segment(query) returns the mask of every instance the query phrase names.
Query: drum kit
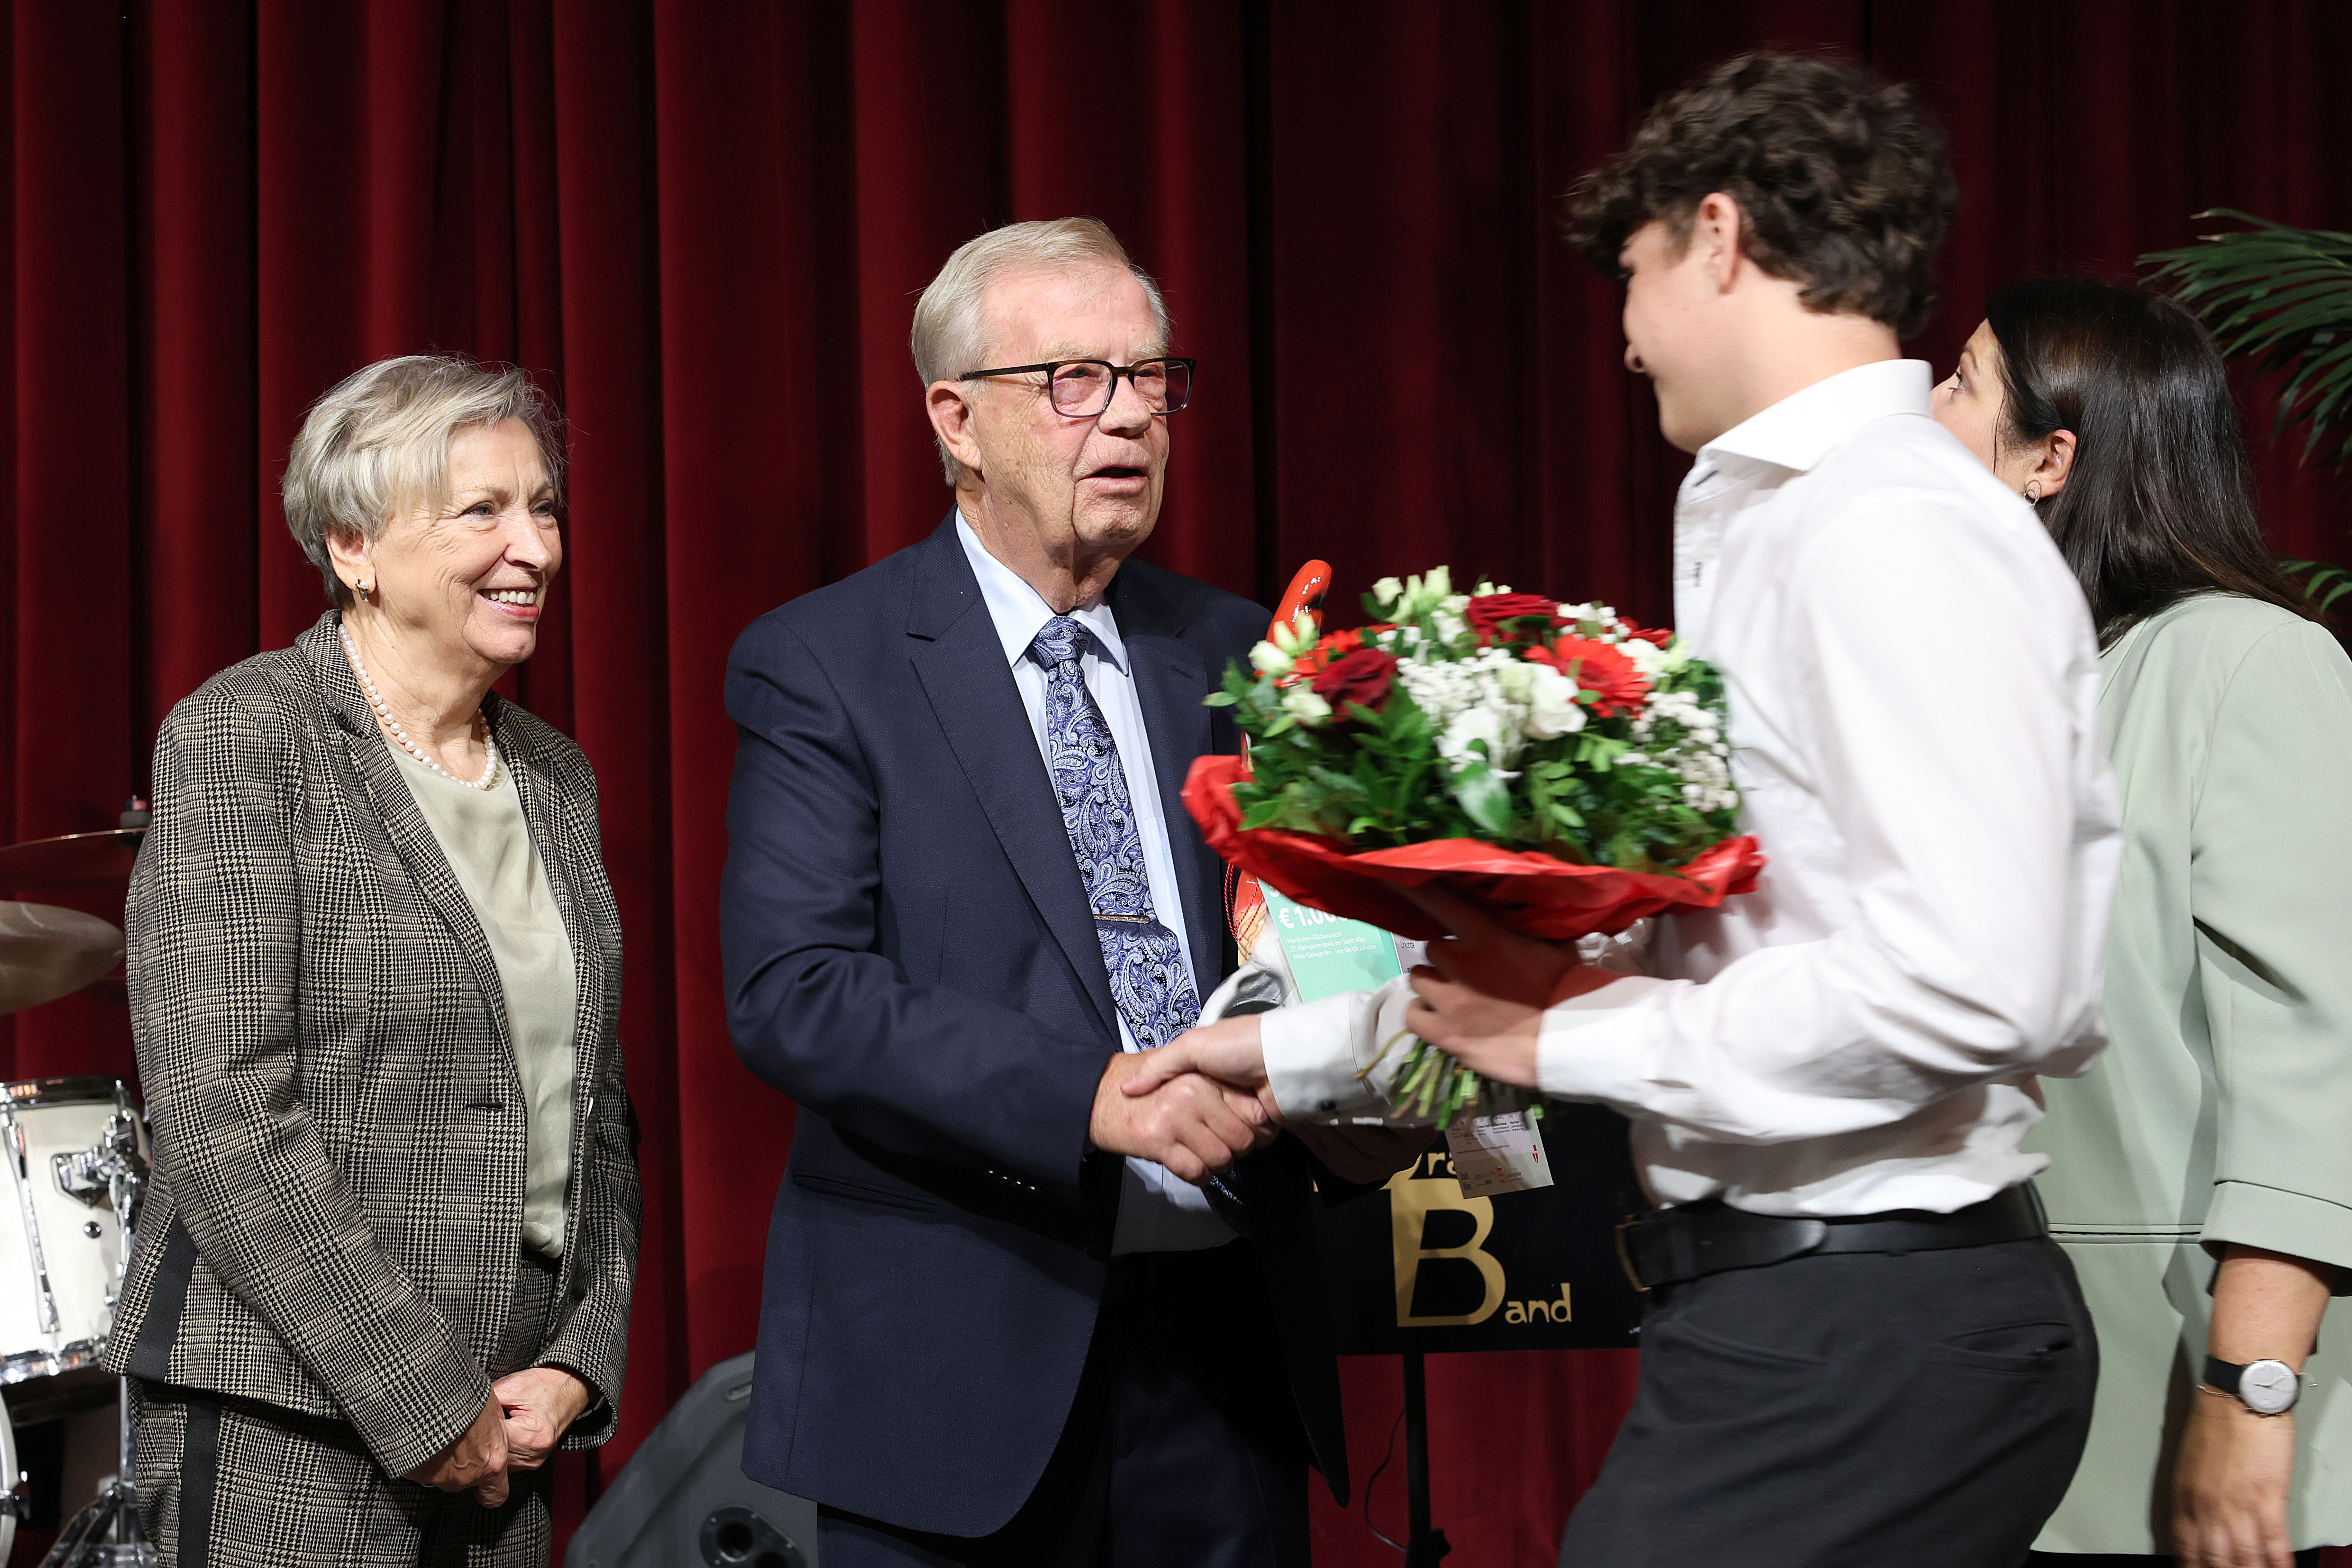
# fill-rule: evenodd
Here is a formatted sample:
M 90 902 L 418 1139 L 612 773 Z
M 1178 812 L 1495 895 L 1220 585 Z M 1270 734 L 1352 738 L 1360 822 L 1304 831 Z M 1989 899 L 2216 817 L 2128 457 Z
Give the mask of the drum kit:
M 0 1083 L 0 1563 L 7 1560 L 17 1527 L 31 1512 L 30 1492 L 20 1467 L 14 1422 L 83 1413 L 113 1402 L 113 1474 L 97 1482 L 97 1498 L 64 1525 L 42 1568 L 154 1563 L 158 1558 L 137 1527 L 127 1391 L 100 1371 L 150 1164 L 146 1122 L 125 1084 L 109 1077 L 57 1077 Z M 41 903 L 0 901 L 0 1014 L 18 1012 L 78 993 L 122 1002 L 123 932 L 111 922 L 74 910 Z M 0 847 L 0 887 L 17 891 L 126 884 L 145 824 L 145 804 L 134 801 L 119 831 L 79 834 Z

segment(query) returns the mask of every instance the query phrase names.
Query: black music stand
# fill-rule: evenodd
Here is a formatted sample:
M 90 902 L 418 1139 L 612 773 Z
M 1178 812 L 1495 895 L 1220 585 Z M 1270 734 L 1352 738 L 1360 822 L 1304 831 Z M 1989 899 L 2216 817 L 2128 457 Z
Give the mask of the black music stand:
M 1341 1354 L 1398 1354 L 1402 1357 L 1408 1528 L 1404 1568 L 1437 1568 L 1453 1546 L 1432 1518 L 1425 1356 L 1431 1352 L 1633 1347 L 1638 1341 L 1639 1300 L 1616 1257 L 1613 1229 L 1620 1217 L 1643 1206 L 1622 1119 L 1598 1105 L 1550 1105 L 1540 1125 L 1555 1185 L 1465 1203 L 1440 1138 L 1416 1166 L 1391 1181 L 1386 1193 L 1339 1205 L 1322 1215 L 1323 1268 L 1334 1314 L 1334 1343 Z

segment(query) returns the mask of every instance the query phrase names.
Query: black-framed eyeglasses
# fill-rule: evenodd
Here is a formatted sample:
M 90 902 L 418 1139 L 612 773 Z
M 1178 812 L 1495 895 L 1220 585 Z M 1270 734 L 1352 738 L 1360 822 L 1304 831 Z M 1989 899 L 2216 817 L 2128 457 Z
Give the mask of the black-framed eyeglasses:
M 1188 404 L 1195 359 L 1163 357 L 1146 359 L 1125 367 L 1103 360 L 1081 359 L 973 371 L 955 378 L 960 381 L 1041 373 L 1047 374 L 1046 389 L 1055 412 L 1069 418 L 1097 418 L 1110 406 L 1119 379 L 1125 376 L 1154 416 L 1181 412 Z

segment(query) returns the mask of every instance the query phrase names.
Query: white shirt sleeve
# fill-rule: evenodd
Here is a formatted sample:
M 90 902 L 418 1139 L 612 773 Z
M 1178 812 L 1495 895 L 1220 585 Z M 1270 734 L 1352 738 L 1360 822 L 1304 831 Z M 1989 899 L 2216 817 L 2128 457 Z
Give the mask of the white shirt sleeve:
M 1406 1055 L 1402 1018 L 1412 997 L 1406 976 L 1398 976 L 1376 990 L 1348 992 L 1269 1012 L 1261 1016 L 1261 1042 L 1270 1088 L 1286 1120 L 1311 1121 L 1380 1121 L 1385 1118 L 1389 1087 Z M 1396 1042 L 1382 1058 L 1382 1042 Z
M 1742 779 L 1745 789 L 1808 788 L 1819 795 L 1837 830 L 1853 907 L 1827 937 L 1752 951 L 1706 980 L 1615 984 L 1547 1015 L 1538 1044 L 1539 1083 L 1547 1093 L 1643 1111 L 1722 1142 L 1764 1143 L 1831 1135 L 1899 1121 L 1927 1103 L 1997 1078 L 2078 1069 L 2104 1041 L 2081 966 L 2103 940 L 2105 919 L 2073 872 L 2085 713 L 2079 607 L 2034 602 L 1998 540 L 1968 516 L 1966 502 L 1930 492 L 1881 491 L 1863 497 L 1786 568 L 1794 691 L 1792 750 L 1820 770 L 1813 779 Z

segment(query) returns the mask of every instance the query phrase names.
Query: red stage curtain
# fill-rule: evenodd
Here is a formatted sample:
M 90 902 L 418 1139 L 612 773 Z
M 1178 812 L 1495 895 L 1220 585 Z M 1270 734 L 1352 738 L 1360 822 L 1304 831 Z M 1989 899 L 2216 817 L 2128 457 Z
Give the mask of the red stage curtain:
M 738 1067 L 722 1025 L 713 905 L 731 739 L 719 679 L 733 635 L 756 614 L 919 538 L 946 510 L 905 346 L 911 298 L 954 244 L 995 222 L 1087 211 L 1109 222 L 1167 284 L 1185 349 L 1203 360 L 1199 404 L 1182 417 L 1156 559 L 1262 598 L 1306 555 L 1331 558 L 1346 600 L 1376 576 L 1436 563 L 1666 616 L 1668 508 L 1683 460 L 1658 442 L 1647 392 L 1620 367 L 1616 293 L 1559 243 L 1558 197 L 1658 93 L 1712 58 L 1761 43 L 1842 48 L 1923 84 L 1950 124 L 1968 202 L 1947 256 L 1947 309 L 1919 349 L 1947 365 L 1989 289 L 2035 268 L 2126 271 L 2142 250 L 2185 242 L 2200 207 L 2235 205 L 2294 222 L 2352 227 L 2352 184 L 2333 112 L 2352 16 L 2336 4 L 2017 1 L 1926 7 L 1892 0 L 133 0 L 124 7 L 15 0 L 7 38 L 11 382 L 2 389 L 0 722 L 15 742 L 0 819 L 12 840 L 112 825 L 164 710 L 219 667 L 288 640 L 321 607 L 316 577 L 285 537 L 273 487 L 304 405 L 341 374 L 379 356 L 444 347 L 526 364 L 562 397 L 573 444 L 568 570 L 520 697 L 583 742 L 601 772 L 608 858 L 628 929 L 626 1050 L 646 1141 L 647 1231 L 618 1463 L 694 1374 L 751 1343 L 766 1209 L 792 1134 L 793 1108 Z M 1443 1358 L 1431 1367 L 1438 1516 L 1470 1563 L 1542 1564 L 1631 1388 L 1626 1356 Z M 74 997 L 0 1026 L 0 1063 L 16 1075 L 131 1069 L 122 1012 Z M 2278 543 L 2297 553 L 2343 556 L 2341 486 L 2266 452 L 2262 475 Z M 1393 1363 L 1350 1367 L 1357 1474 L 1376 1464 L 1398 1406 Z M 1321 1510 L 1318 1551 L 1331 1564 L 1387 1562 L 1360 1521 Z M 1401 1529 L 1400 1465 L 1371 1498 L 1373 1521 Z

